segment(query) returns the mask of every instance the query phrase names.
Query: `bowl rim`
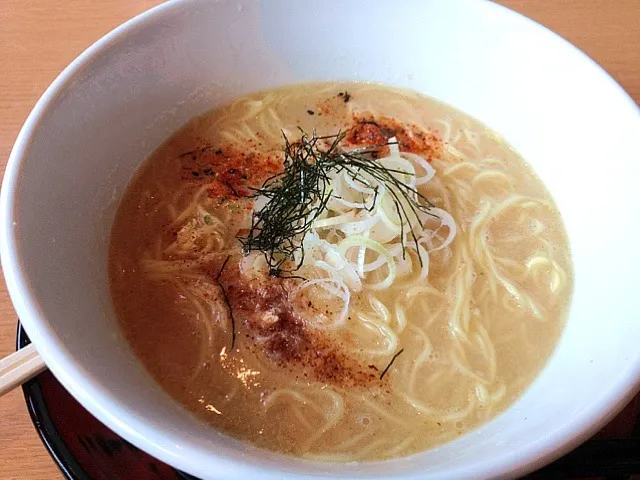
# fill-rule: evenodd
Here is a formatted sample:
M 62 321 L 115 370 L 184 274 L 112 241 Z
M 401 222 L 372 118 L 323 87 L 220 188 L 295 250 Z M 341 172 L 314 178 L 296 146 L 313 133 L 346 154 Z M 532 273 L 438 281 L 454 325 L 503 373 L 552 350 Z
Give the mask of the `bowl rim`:
M 37 134 L 38 126 L 62 92 L 69 87 L 80 72 L 118 40 L 135 33 L 156 22 L 188 2 L 181 0 L 170 0 L 137 15 L 109 32 L 86 49 L 65 68 L 44 92 L 25 121 L 17 137 L 8 160 L 0 193 L 0 257 L 10 298 L 27 332 L 49 368 L 63 385 L 90 413 L 127 440 L 156 457 L 184 471 L 197 475 L 204 473 L 190 462 L 176 436 L 157 427 L 142 423 L 132 408 L 123 403 L 80 365 L 76 363 L 62 341 L 52 331 L 46 316 L 20 267 L 21 261 L 17 246 L 15 209 L 16 193 L 23 162 L 27 155 L 32 137 Z M 522 446 L 516 453 L 508 452 L 499 457 L 473 463 L 465 467 L 452 467 L 440 478 L 465 478 L 472 473 L 474 477 L 511 478 L 525 474 L 554 460 L 582 443 L 617 414 L 631 399 L 640 388 L 640 358 L 624 378 L 611 385 L 607 393 L 597 399 L 579 415 L 573 417 L 566 428 Z M 551 36 L 593 67 L 593 74 L 601 76 L 617 94 L 621 103 L 625 102 L 636 108 L 640 119 L 640 108 L 620 85 L 597 63 L 565 39 L 538 23 L 502 5 L 486 0 L 459 0 L 464 3 L 471 2 L 483 3 L 484 7 L 510 16 L 510 21 L 523 22 L 543 35 Z M 249 462 L 224 457 L 203 449 L 189 448 L 194 455 L 199 453 L 216 458 L 219 468 L 235 479 L 257 474 L 256 467 Z M 302 474 L 261 469 L 261 478 L 306 477 Z M 143 436 L 140 432 L 151 429 L 155 432 L 152 438 Z M 401 476 L 403 478 L 420 478 L 421 474 Z

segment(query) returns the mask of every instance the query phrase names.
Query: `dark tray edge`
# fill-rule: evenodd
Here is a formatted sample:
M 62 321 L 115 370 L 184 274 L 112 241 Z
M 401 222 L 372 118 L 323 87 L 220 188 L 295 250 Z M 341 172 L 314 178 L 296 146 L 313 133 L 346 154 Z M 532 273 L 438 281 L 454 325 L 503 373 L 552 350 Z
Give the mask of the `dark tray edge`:
M 68 480 L 91 480 L 77 462 L 75 458 L 60 439 L 58 432 L 49 414 L 49 410 L 43 397 L 39 381 L 36 377 L 23 384 L 22 389 L 29 414 L 37 433 L 46 449 L 63 475 Z M 32 343 L 18 321 L 16 346 L 17 350 Z

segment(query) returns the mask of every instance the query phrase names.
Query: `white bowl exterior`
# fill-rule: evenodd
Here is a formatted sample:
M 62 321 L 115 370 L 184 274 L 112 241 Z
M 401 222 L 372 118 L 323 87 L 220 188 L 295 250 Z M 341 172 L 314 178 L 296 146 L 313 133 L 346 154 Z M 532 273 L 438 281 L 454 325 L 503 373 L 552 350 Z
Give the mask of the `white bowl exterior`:
M 366 0 L 317 3 L 249 0 L 212 2 L 195 0 L 165 4 L 124 25 L 94 45 L 69 67 L 43 96 L 21 131 L 9 161 L 2 189 L 1 254 L 10 294 L 26 330 L 58 380 L 94 415 L 128 440 L 166 462 L 202 478 L 287 478 L 305 474 L 335 474 L 351 478 L 466 478 L 511 477 L 541 465 L 585 438 L 621 407 L 637 389 L 640 372 L 640 330 L 634 281 L 640 268 L 635 211 L 640 207 L 640 143 L 640 116 L 637 106 L 600 68 L 561 39 L 520 16 L 488 2 L 466 0 L 389 2 Z M 189 118 L 240 94 L 282 84 L 336 79 L 373 81 L 412 88 L 445 101 L 479 118 L 514 145 L 542 178 L 559 205 L 569 233 L 576 272 L 575 294 L 568 323 L 559 345 L 539 379 L 513 407 L 488 424 L 455 441 L 419 455 L 378 464 L 344 465 L 317 464 L 270 454 L 225 437 L 196 421 L 155 386 L 141 367 L 119 332 L 107 291 L 106 254 L 110 226 L 122 192 L 139 162 Z

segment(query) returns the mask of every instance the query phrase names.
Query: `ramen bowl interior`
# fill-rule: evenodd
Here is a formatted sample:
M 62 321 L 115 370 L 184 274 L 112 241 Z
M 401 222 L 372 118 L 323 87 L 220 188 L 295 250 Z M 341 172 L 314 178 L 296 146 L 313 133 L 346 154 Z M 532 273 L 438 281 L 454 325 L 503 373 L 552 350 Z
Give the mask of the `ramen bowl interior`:
M 328 473 L 350 478 L 472 478 L 514 476 L 544 464 L 585 439 L 622 407 L 636 390 L 640 376 L 640 331 L 634 285 L 640 265 L 635 218 L 640 199 L 636 181 L 640 176 L 640 117 L 637 106 L 605 72 L 562 39 L 520 16 L 488 2 L 457 0 L 448 2 L 324 2 L 311 9 L 298 2 L 170 2 L 124 25 L 94 45 L 61 75 L 38 103 L 18 138 L 6 171 L 2 191 L 2 263 L 12 299 L 25 329 L 58 379 L 91 413 L 129 441 L 171 465 L 202 478 L 277 478 Z M 378 463 L 348 464 L 315 463 L 266 452 L 226 437 L 193 418 L 155 385 L 140 365 L 119 330 L 108 290 L 107 249 L 114 212 L 135 169 L 163 140 L 193 117 L 240 95 L 292 83 L 333 80 L 378 82 L 413 89 L 448 103 L 473 116 L 504 136 L 534 169 L 553 196 L 565 222 L 575 269 L 574 293 L 565 329 L 551 358 L 531 387 L 504 414 L 451 442 L 417 455 Z

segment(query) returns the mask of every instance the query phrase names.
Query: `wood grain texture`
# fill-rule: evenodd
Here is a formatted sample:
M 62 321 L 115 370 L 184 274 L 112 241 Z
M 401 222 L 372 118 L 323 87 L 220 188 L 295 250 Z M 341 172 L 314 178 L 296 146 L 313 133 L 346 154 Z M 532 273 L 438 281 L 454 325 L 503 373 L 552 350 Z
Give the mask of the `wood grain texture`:
M 4 172 L 7 157 L 23 122 L 40 95 L 64 67 L 93 42 L 127 19 L 161 2 L 157 0 L 103 0 L 99 2 L 91 0 L 0 0 L 0 172 Z M 599 63 L 640 103 L 640 0 L 500 0 L 499 2 L 541 23 L 576 45 Z M 0 480 L 41 480 L 60 479 L 61 475 L 39 440 L 26 410 L 22 393 L 19 389 L 0 399 Z M 16 317 L 5 288 L 4 281 L 0 281 L 0 358 L 13 351 L 15 343 Z

